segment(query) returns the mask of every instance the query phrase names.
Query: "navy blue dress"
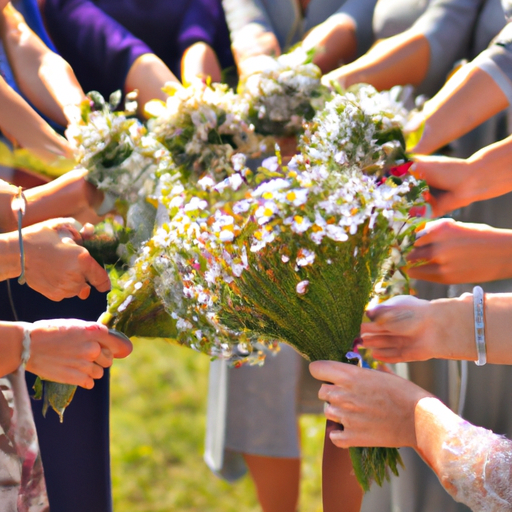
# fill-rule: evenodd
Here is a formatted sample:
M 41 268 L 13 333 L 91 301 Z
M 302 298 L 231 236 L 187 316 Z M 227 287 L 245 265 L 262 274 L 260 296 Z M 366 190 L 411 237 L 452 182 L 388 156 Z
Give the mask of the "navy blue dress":
M 64 423 L 60 423 L 57 415 L 52 411 L 48 411 L 47 418 L 42 417 L 41 402 L 32 400 L 32 405 L 39 441 L 51 511 L 56 512 L 112 512 L 109 440 L 109 374 L 106 370 L 104 377 L 97 381 L 93 390 L 78 389 L 72 403 L 65 413 Z M 88 300 L 70 299 L 59 302 L 52 302 L 26 286 L 20 286 L 16 280 L 11 280 L 13 300 L 19 320 L 31 322 L 43 319 L 60 318 L 77 318 L 85 320 L 96 320 L 106 307 L 106 295 L 93 290 Z M 44 31 L 35 0 L 14 0 L 13 4 L 24 16 L 29 25 L 47 44 L 52 46 Z M 15 320 L 8 298 L 7 282 L 1 282 L 0 287 L 0 320 Z M 18 91 L 5 54 L 0 42 L 0 72 L 9 85 Z M 27 383 L 30 391 L 36 376 L 27 373 Z

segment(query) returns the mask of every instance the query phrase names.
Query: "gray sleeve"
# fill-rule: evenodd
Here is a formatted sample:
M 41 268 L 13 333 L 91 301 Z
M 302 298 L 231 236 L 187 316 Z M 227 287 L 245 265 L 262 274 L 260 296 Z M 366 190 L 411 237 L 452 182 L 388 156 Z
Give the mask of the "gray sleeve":
M 259 24 L 265 31 L 274 32 L 272 25 L 261 0 L 222 0 L 222 5 L 224 10 L 227 23 L 231 36 L 241 31 L 247 24 Z
M 336 15 L 343 14 L 351 18 L 356 26 L 357 50 L 357 57 L 358 57 L 366 53 L 370 48 L 374 41 L 374 37 L 372 25 L 373 15 L 377 0 L 347 0 L 336 13 Z
M 444 82 L 447 75 L 456 61 L 464 58 L 467 53 L 476 19 L 483 0 L 432 0 L 424 14 L 414 23 L 410 30 L 423 34 L 428 40 L 430 47 L 430 62 L 427 76 L 421 86 L 421 91 L 431 95 L 436 93 Z
M 501 89 L 507 98 L 510 104 L 512 104 L 512 23 L 508 23 L 489 47 L 472 61 L 472 64 L 478 67 L 490 75 L 493 80 Z

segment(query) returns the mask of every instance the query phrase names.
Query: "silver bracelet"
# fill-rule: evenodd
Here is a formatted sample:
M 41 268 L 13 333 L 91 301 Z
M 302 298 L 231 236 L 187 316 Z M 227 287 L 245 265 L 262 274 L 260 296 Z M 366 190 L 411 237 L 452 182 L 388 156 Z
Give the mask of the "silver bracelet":
M 475 362 L 476 366 L 481 366 L 485 365 L 487 361 L 486 356 L 485 323 L 485 316 L 484 312 L 485 298 L 483 289 L 479 286 L 475 286 L 473 289 L 474 322 L 475 328 L 475 338 L 478 358 Z
M 26 283 L 25 272 L 25 257 L 23 240 L 22 231 L 22 221 L 24 214 L 25 216 L 27 202 L 21 187 L 19 187 L 18 192 L 12 201 L 11 206 L 12 210 L 15 215 L 17 219 L 18 229 L 18 234 L 20 253 L 20 264 L 21 270 L 18 282 L 22 285 Z
M 28 362 L 30 358 L 31 352 L 30 354 L 31 346 L 31 335 L 33 324 L 25 322 L 19 322 L 17 323 L 23 327 L 22 353 L 21 358 L 21 362 L 20 366 L 24 368 Z

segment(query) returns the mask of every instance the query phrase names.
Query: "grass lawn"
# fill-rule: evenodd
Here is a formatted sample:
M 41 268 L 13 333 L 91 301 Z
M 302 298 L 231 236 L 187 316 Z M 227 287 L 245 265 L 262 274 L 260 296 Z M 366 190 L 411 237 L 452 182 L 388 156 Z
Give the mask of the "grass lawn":
M 235 484 L 229 484 L 215 477 L 206 466 L 202 458 L 203 453 L 209 361 L 207 357 L 187 349 L 158 342 L 137 341 L 132 356 L 117 362 L 112 369 L 112 404 L 111 421 L 114 512 L 167 512 L 171 511 L 206 512 L 256 512 L 260 510 L 252 481 L 247 476 Z M 304 416 L 301 421 L 304 456 L 300 508 L 301 512 L 321 512 L 320 470 L 324 423 L 322 417 Z

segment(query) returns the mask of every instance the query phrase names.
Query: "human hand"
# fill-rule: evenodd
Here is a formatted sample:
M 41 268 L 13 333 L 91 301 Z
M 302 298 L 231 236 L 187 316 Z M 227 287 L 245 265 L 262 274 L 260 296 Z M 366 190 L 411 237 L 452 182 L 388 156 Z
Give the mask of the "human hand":
M 54 301 L 75 296 L 85 299 L 90 295 L 91 285 L 101 292 L 110 290 L 110 282 L 107 273 L 80 244 L 82 238 L 80 233 L 81 225 L 73 219 L 55 219 L 37 224 L 23 229 L 23 238 L 25 250 L 25 274 L 27 283 L 30 287 Z
M 350 73 L 346 73 L 345 66 L 341 66 L 328 73 L 324 74 L 321 78 L 321 84 L 332 89 L 334 84 L 338 84 L 340 87 L 345 88 L 352 84 L 347 83 L 347 77 Z
M 276 57 L 281 54 L 281 49 L 278 41 L 274 33 L 262 30 L 256 27 L 245 27 L 244 33 L 234 38 L 232 45 L 232 50 L 240 77 L 248 76 L 254 72 L 259 70 L 261 60 L 256 57 L 269 56 Z
M 418 263 L 408 268 L 409 277 L 447 284 L 493 281 L 512 277 L 512 267 L 510 263 L 512 256 L 512 231 L 494 228 L 484 224 L 478 224 L 457 222 L 452 219 L 440 219 L 427 223 L 422 231 L 407 259 L 411 263 Z
M 232 46 L 233 53 L 237 64 L 250 57 L 261 55 L 275 56 L 276 57 L 281 54 L 281 48 L 276 36 L 273 32 L 263 30 L 258 27 L 248 26 L 244 28 L 243 33 L 235 37 Z
M 425 156 L 415 155 L 413 164 L 410 169 L 411 173 L 426 181 L 430 188 L 432 213 L 436 218 L 461 207 L 465 206 L 478 199 L 483 190 L 479 185 L 480 177 L 468 160 L 439 156 Z
M 364 347 L 372 350 L 372 356 L 381 361 L 391 363 L 427 360 L 433 358 L 456 359 L 475 359 L 473 352 L 474 344 L 473 308 L 471 296 L 466 294 L 456 299 L 443 299 L 429 302 L 412 296 L 397 296 L 370 309 L 366 313 L 371 322 L 361 324 L 361 335 Z
M 357 367 L 358 366 L 331 361 L 317 361 L 310 364 L 309 368 L 313 377 L 323 382 L 318 395 L 320 400 L 327 402 L 324 412 L 327 418 L 343 425 L 344 429 L 331 432 L 330 439 L 337 447 L 344 448 L 357 446 L 362 447 L 374 446 L 387 447 L 416 446 L 414 419 L 414 411 L 418 401 L 431 394 L 410 382 L 391 374 Z
M 27 209 L 24 219 L 24 225 L 30 225 L 47 219 L 63 217 L 72 217 L 83 224 L 87 223 L 96 224 L 103 219 L 97 212 L 104 200 L 104 193 L 85 179 L 88 172 L 84 169 L 75 169 L 54 180 L 42 186 L 32 188 L 25 191 L 25 196 L 27 200 Z M 16 227 L 12 227 L 8 230 L 12 231 Z
M 352 18 L 342 13 L 338 13 L 331 16 L 325 21 L 310 30 L 303 40 L 302 45 L 305 51 L 314 50 L 313 62 L 325 73 L 330 72 L 344 63 L 352 61 L 356 54 L 357 49 L 356 28 L 355 24 Z
M 94 385 L 94 380 L 103 377 L 104 369 L 111 366 L 114 358 L 123 358 L 128 356 L 133 348 L 131 342 L 118 336 L 110 334 L 106 326 L 93 322 L 89 322 L 73 319 L 42 320 L 34 323 L 31 332 L 31 341 L 30 357 L 26 366 L 27 370 L 44 379 L 66 384 L 77 385 L 90 390 Z

